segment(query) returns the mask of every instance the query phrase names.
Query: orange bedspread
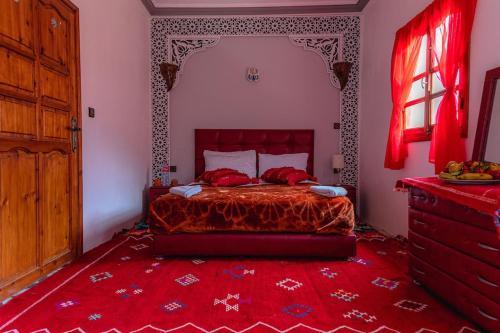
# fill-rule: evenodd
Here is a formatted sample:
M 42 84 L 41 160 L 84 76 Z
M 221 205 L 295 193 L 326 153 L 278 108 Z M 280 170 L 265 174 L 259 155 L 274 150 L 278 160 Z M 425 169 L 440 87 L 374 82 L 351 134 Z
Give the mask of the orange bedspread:
M 261 186 L 229 188 L 225 187 L 204 187 L 201 193 L 188 199 L 169 194 L 160 197 L 150 204 L 150 227 L 154 233 L 161 234 L 182 232 L 186 233 L 219 232 L 233 231 L 242 232 L 288 232 L 311 233 L 332 233 L 346 235 L 350 233 L 354 226 L 354 216 L 353 205 L 347 197 L 330 198 L 314 194 L 308 186 L 266 185 Z

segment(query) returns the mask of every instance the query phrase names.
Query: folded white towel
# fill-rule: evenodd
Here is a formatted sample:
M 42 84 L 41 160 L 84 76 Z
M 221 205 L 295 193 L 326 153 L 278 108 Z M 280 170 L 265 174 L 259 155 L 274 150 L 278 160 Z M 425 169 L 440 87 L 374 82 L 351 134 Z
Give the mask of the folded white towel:
M 172 194 L 184 197 L 185 198 L 189 198 L 201 192 L 203 190 L 202 189 L 200 185 L 196 185 L 192 186 L 179 186 L 170 188 L 169 192 Z
M 347 195 L 347 191 L 346 189 L 342 187 L 328 186 L 310 186 L 311 190 L 315 193 L 323 196 L 332 197 L 345 196 Z

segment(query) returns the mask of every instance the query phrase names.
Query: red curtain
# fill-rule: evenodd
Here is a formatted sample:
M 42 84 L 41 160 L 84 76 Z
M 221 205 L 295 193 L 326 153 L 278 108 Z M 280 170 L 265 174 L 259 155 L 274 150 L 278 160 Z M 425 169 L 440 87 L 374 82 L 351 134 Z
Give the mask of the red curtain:
M 403 141 L 404 123 L 404 106 L 409 94 L 422 39 L 425 34 L 441 25 L 447 18 L 448 24 L 444 32 L 447 38 L 443 38 L 442 52 L 439 64 L 439 70 L 443 85 L 447 90 L 438 109 L 431 146 L 430 161 L 435 163 L 436 172 L 440 172 L 449 160 L 465 160 L 465 154 L 464 143 L 460 136 L 459 124 L 456 116 L 457 104 L 454 94 L 454 90 L 458 69 L 463 67 L 468 58 L 468 49 L 470 41 L 470 36 L 477 0 L 435 0 L 432 4 L 397 32 L 393 51 L 391 73 L 393 106 L 384 166 L 391 169 L 402 169 L 407 155 L 407 146 Z M 464 78 L 468 81 L 468 76 L 464 74 L 461 78 L 461 87 L 466 86 L 469 82 L 463 82 Z
M 449 161 L 462 161 L 466 159 L 465 144 L 461 137 L 459 124 L 457 116 L 458 102 L 455 93 L 456 82 L 459 69 L 468 59 L 469 46 L 472 27 L 477 0 L 442 0 L 434 2 L 429 17 L 430 31 L 440 29 L 443 35 L 441 48 L 442 52 L 438 61 L 438 65 L 441 81 L 446 91 L 437 111 L 436 122 L 433 131 L 429 160 L 435 163 L 435 172 L 440 173 Z M 468 86 L 468 82 L 462 82 L 464 86 Z
M 422 40 L 427 31 L 426 24 L 425 15 L 422 13 L 415 18 L 397 32 L 392 57 L 391 79 L 392 81 L 392 98 L 393 106 L 388 140 L 384 166 L 391 169 L 400 169 L 404 167 L 404 162 L 407 156 L 407 146 L 403 139 L 404 123 L 404 105 L 409 95 L 421 45 Z

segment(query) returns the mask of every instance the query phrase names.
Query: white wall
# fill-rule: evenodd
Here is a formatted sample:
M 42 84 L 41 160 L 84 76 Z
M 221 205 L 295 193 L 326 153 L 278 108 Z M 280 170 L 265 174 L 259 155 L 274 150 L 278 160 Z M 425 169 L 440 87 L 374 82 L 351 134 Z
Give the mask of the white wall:
M 339 151 L 339 131 L 333 129 L 333 123 L 340 120 L 340 96 L 339 89 L 333 87 L 329 79 L 325 64 L 319 55 L 292 44 L 287 37 L 222 37 L 218 45 L 193 55 L 186 63 L 178 84 L 170 93 L 171 164 L 176 165 L 178 171 L 170 176 L 184 182 L 192 181 L 194 174 L 194 128 L 239 128 L 290 129 L 315 129 L 315 174 L 323 183 L 333 182 L 333 173 L 331 169 L 331 155 Z M 257 83 L 247 82 L 246 77 L 247 67 L 258 67 L 262 79 Z
M 433 165 L 428 162 L 429 142 L 409 144 L 409 156 L 404 169 L 395 171 L 383 168 L 390 118 L 392 109 L 390 81 L 391 55 L 396 31 L 432 2 L 429 0 L 371 0 L 363 12 L 364 16 L 362 69 L 361 113 L 360 162 L 361 200 L 362 218 L 367 222 L 389 233 L 407 235 L 407 195 L 392 191 L 397 180 L 406 177 L 434 175 Z M 500 24 L 498 17 L 500 10 L 500 0 L 479 0 L 472 35 L 470 69 L 470 98 L 468 147 L 467 154 L 471 156 L 480 103 L 485 71 L 492 68 L 500 66 L 500 45 L 497 41 Z
M 150 150 L 149 37 L 149 15 L 139 0 L 73 0 L 80 10 L 81 82 L 82 97 L 83 139 L 83 230 L 84 252 L 108 240 L 117 231 L 124 227 L 129 227 L 140 218 L 143 210 L 142 194 L 149 181 Z M 96 108 L 96 118 L 89 118 L 87 109 L 90 105 Z

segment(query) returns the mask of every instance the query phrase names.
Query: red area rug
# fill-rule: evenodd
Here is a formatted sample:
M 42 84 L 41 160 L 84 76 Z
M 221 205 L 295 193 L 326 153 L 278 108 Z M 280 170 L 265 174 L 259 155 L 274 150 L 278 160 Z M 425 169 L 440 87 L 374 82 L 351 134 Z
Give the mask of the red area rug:
M 358 241 L 358 256 L 347 261 L 226 259 L 165 259 L 151 256 L 150 237 L 119 237 L 86 254 L 76 262 L 66 267 L 0 307 L 0 332 L 175 332 L 184 333 L 217 332 L 223 333 L 234 332 L 258 333 L 279 332 L 301 333 L 322 332 L 475 332 L 473 326 L 412 282 L 406 273 L 407 253 L 398 241 L 385 239 L 378 234 Z

